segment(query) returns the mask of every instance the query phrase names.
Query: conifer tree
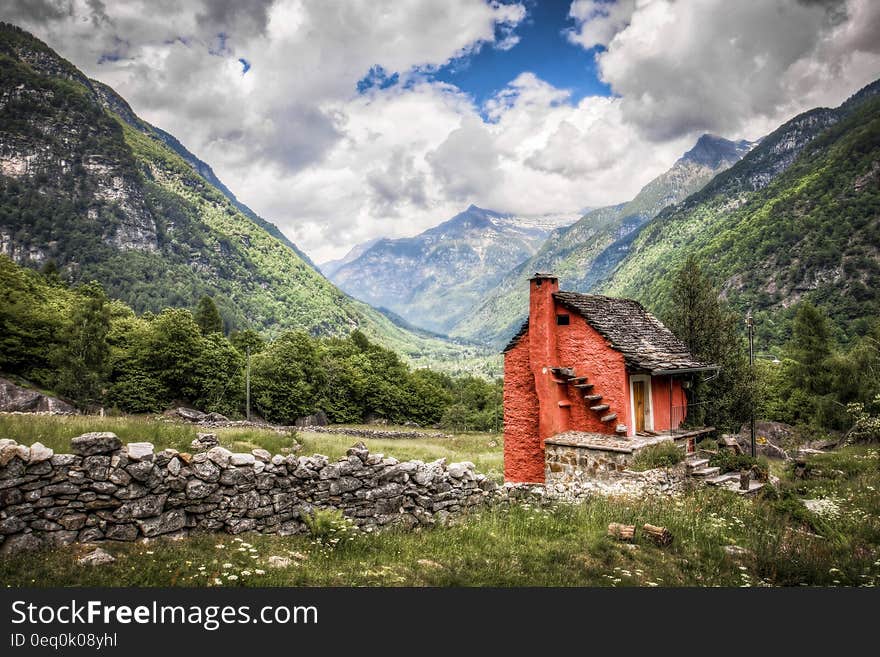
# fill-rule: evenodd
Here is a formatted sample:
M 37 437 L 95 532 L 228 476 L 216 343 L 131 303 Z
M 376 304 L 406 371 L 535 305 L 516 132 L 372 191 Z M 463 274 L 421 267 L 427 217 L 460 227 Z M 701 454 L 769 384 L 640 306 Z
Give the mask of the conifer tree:
M 754 399 L 754 383 L 748 369 L 747 353 L 742 338 L 737 329 L 738 319 L 720 299 L 718 291 L 693 255 L 689 255 L 674 280 L 672 292 L 672 312 L 666 325 L 686 344 L 697 359 L 720 367 L 716 376 L 698 375 L 690 394 L 692 404 L 688 410 L 688 423 L 694 425 L 704 423 L 728 430 L 738 430 L 741 423 L 749 417 Z
M 205 295 L 199 300 L 196 310 L 194 314 L 194 318 L 201 331 L 202 335 L 206 336 L 212 333 L 223 333 L 223 322 L 217 306 L 211 297 Z
M 55 355 L 58 373 L 56 386 L 59 393 L 70 398 L 82 406 L 101 402 L 109 371 L 110 348 L 107 339 L 111 323 L 110 305 L 103 289 L 98 283 L 92 282 L 77 289 L 77 302 L 72 309 L 69 322 L 63 330 L 61 344 Z

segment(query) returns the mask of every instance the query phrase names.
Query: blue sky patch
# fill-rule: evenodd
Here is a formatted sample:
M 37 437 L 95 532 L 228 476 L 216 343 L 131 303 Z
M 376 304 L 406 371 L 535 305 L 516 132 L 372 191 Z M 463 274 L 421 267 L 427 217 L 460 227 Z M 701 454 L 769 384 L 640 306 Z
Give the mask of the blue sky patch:
M 370 68 L 368 73 L 357 84 L 357 91 L 362 94 L 373 88 L 384 89 L 394 85 L 399 81 L 399 73 L 390 74 L 381 66 L 375 65 Z
M 481 105 L 504 88 L 521 73 L 530 72 L 557 88 L 570 91 L 569 101 L 573 104 L 588 96 L 612 96 L 611 88 L 599 79 L 595 56 L 601 48 L 587 50 L 568 41 L 564 31 L 574 28 L 574 22 L 568 15 L 571 0 L 526 0 L 527 16 L 513 32 L 520 40 L 510 49 L 501 49 L 493 44 L 485 44 L 478 52 L 452 61 L 436 70 L 421 71 L 428 79 L 448 83 L 471 95 L 477 105 Z M 358 93 L 364 93 L 373 87 L 386 88 L 398 82 L 399 76 L 375 65 L 357 85 Z M 510 35 L 505 33 L 497 33 L 496 45 Z
M 251 64 L 250 63 L 247 59 L 243 58 L 239 58 L 238 61 L 242 66 L 242 75 L 246 74 L 251 68 Z

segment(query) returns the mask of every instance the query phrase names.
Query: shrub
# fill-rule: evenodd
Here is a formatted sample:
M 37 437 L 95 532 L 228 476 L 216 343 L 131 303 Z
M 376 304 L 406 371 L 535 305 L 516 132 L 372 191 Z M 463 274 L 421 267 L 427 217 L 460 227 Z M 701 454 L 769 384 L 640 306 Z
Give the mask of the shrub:
M 665 442 L 649 446 L 636 453 L 630 465 L 630 469 L 637 471 L 642 471 L 662 467 L 671 467 L 681 462 L 684 458 L 684 452 L 676 445 L 672 442 Z
M 769 467 L 765 460 L 759 460 L 746 454 L 737 454 L 729 450 L 723 449 L 710 457 L 710 466 L 716 466 L 720 468 L 722 473 L 731 472 L 741 472 L 747 470 L 751 470 L 757 479 L 761 481 L 767 481 L 769 474 Z
M 352 521 L 345 516 L 341 510 L 335 509 L 316 509 L 312 513 L 303 515 L 303 519 L 311 534 L 321 542 L 325 542 L 334 545 L 346 534 L 353 529 Z

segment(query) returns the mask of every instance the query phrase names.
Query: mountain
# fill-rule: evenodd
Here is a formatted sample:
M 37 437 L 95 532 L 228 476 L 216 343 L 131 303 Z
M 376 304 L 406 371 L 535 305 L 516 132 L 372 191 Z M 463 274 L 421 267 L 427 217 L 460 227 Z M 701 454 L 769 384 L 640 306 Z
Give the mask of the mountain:
M 551 230 L 567 219 L 561 216 L 523 217 L 495 212 L 472 205 L 465 210 L 442 224 L 409 238 L 379 240 L 329 274 L 332 281 L 351 295 L 374 306 L 387 309 L 414 325 L 444 334 L 469 312 L 514 264 L 533 255 Z
M 89 78 L 36 38 L 14 26 L 0 22 L 0 251 L 20 263 L 36 268 L 52 259 L 68 282 L 98 280 L 111 296 L 123 300 L 139 312 L 156 312 L 167 306 L 193 307 L 203 294 L 213 296 L 228 327 L 256 326 L 273 335 L 284 329 L 301 329 L 317 335 L 344 335 L 356 328 L 419 364 L 437 358 L 460 363 L 478 355 L 475 349 L 406 330 L 376 310 L 347 296 L 329 282 L 278 229 L 236 200 L 208 166 L 184 148 L 178 140 L 137 117 L 127 103 L 110 88 Z
M 801 114 L 774 131 L 740 161 L 682 203 L 663 212 L 633 236 L 624 258 L 608 270 L 596 288 L 602 292 L 645 300 L 662 315 L 670 310 L 670 291 L 675 270 L 692 253 L 722 286 L 722 291 L 734 308 L 743 313 L 751 308 L 758 318 L 759 336 L 769 345 L 785 340 L 792 305 L 806 297 L 829 313 L 841 337 L 859 334 L 880 315 L 880 91 L 879 79 L 837 108 L 818 108 Z
M 375 238 L 359 244 L 351 248 L 342 258 L 330 260 L 320 264 L 319 269 L 324 275 L 330 278 L 343 266 L 357 259 L 382 238 Z
M 639 227 L 666 207 L 680 201 L 699 189 L 716 175 L 736 162 L 755 145 L 745 140 L 736 142 L 706 134 L 667 171 L 650 182 L 629 202 L 591 210 L 573 225 L 555 230 L 535 254 L 508 272 L 450 331 L 451 335 L 485 343 L 500 349 L 518 328 L 528 310 L 527 279 L 537 271 L 551 271 L 560 276 L 566 289 L 587 292 L 594 282 L 593 269 L 598 258 L 604 256 L 610 266 L 625 255 L 627 240 Z M 617 245 L 613 251 L 606 251 L 612 245 Z

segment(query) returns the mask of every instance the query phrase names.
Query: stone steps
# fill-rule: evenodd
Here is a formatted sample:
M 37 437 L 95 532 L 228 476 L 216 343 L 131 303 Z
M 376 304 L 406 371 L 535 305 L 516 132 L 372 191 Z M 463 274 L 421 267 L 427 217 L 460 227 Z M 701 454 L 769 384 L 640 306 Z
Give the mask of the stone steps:
M 691 470 L 703 467 L 709 464 L 709 459 L 705 458 L 697 458 L 695 459 L 690 459 L 686 461 L 686 467 Z
M 607 410 L 611 407 L 610 406 L 609 404 L 600 404 L 598 405 L 590 406 L 590 410 L 597 412 L 602 412 Z
M 601 417 L 601 421 L 604 422 L 609 422 L 613 421 L 617 419 L 617 414 L 615 413 L 611 413 Z M 607 409 L 607 404 L 606 407 Z
M 584 376 L 577 376 L 579 377 L 574 377 L 569 380 L 575 387 L 579 387 L 579 386 L 587 383 L 588 377 Z
M 691 471 L 691 475 L 697 477 L 705 478 L 710 477 L 716 475 L 720 473 L 720 467 L 714 466 L 712 467 L 703 467 L 695 469 Z
M 574 387 L 578 389 L 585 390 L 589 390 L 593 388 L 595 384 L 589 383 L 581 383 L 579 384 L 575 384 Z
M 729 481 L 735 480 L 739 481 L 739 475 L 736 473 L 724 473 L 716 476 L 704 479 L 707 485 L 716 486 L 721 485 Z
M 587 394 L 589 395 L 584 395 L 584 399 L 592 402 L 601 400 L 603 396 L 600 394 Z

